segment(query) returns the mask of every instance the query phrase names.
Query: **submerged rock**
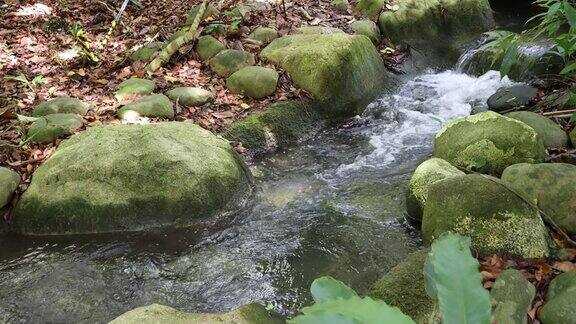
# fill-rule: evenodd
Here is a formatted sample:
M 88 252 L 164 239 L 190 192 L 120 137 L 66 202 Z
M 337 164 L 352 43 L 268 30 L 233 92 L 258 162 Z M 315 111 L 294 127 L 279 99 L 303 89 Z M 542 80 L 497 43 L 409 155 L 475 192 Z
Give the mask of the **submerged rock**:
M 512 112 L 505 115 L 506 116 L 521 121 L 534 129 L 542 139 L 543 143 L 546 148 L 563 148 L 567 147 L 569 143 L 569 139 L 567 134 L 561 126 L 548 118 L 537 113 L 526 111 L 520 111 L 516 112 Z
M 131 78 L 120 83 L 117 87 L 115 94 L 115 98 L 121 103 L 131 96 L 138 95 L 146 95 L 150 94 L 154 91 L 155 87 L 154 81 L 150 80 L 135 78 Z
M 226 77 L 230 75 L 244 67 L 251 66 L 255 64 L 255 60 L 254 55 L 248 52 L 244 51 L 231 49 L 227 49 L 220 52 L 210 60 L 210 66 L 212 70 L 217 74 L 222 77 Z
M 535 204 L 560 227 L 565 230 L 572 233 L 576 233 L 576 165 L 557 163 L 543 163 L 541 164 L 518 164 L 508 167 L 502 175 L 502 180 L 509 184 L 510 187 L 523 194 Z
M 497 323 L 520 324 L 527 324 L 527 315 L 532 306 L 532 302 L 536 292 L 535 287 L 523 276 L 521 272 L 515 269 L 509 269 L 501 272 L 491 290 L 491 296 L 494 307 L 493 313 Z
M 231 75 L 227 80 L 226 84 L 228 89 L 232 92 L 241 94 L 252 98 L 259 99 L 271 95 L 276 91 L 279 75 L 274 69 L 257 66 L 249 66 L 241 69 Z
M 546 302 L 539 312 L 539 318 L 543 324 L 571 324 L 576 323 L 576 313 L 574 310 L 574 302 L 576 299 L 576 272 L 568 272 L 559 275 L 550 282 L 546 297 Z
M 199 38 L 195 46 L 195 50 L 200 60 L 205 61 L 210 59 L 225 49 L 225 46 L 218 40 L 212 36 L 206 35 Z
M 84 115 L 89 111 L 89 107 L 90 106 L 76 98 L 68 97 L 58 97 L 42 103 L 35 107 L 32 113 L 32 117 L 39 117 L 57 113 L 72 114 Z
M 489 97 L 487 101 L 488 108 L 493 111 L 500 112 L 516 108 L 524 107 L 536 100 L 538 93 L 538 89 L 528 85 L 514 85 L 516 86 L 507 87 L 498 89 L 496 93 Z
M 72 134 L 83 126 L 83 119 L 79 116 L 75 114 L 67 114 L 60 113 L 56 114 L 51 114 L 40 118 L 33 122 L 29 128 L 27 135 L 31 142 L 38 143 L 48 143 L 65 136 Z
M 210 102 L 214 101 L 215 95 L 210 91 L 197 87 L 178 87 L 166 92 L 166 96 L 172 100 L 186 106 L 200 106 Z
M 276 29 L 268 27 L 257 27 L 256 29 L 252 31 L 248 37 L 249 39 L 254 40 L 263 44 L 267 44 L 279 37 L 278 31 Z
M 19 174 L 15 172 L 10 169 L 4 167 L 0 167 L 0 209 L 7 205 L 10 201 L 13 194 L 17 188 L 21 180 Z
M 422 250 L 412 254 L 404 261 L 395 267 L 386 274 L 371 287 L 368 295 L 374 298 L 381 299 L 389 305 L 400 308 L 404 313 L 412 317 L 416 322 L 421 323 L 427 322 L 435 308 L 435 303 L 428 295 L 425 287 L 424 264 L 428 254 L 429 250 Z
M 152 117 L 173 118 L 175 113 L 171 101 L 167 96 L 160 94 L 155 94 L 153 95 L 145 96 L 120 108 L 117 113 L 118 117 L 122 119 L 126 119 L 132 117 L 136 114 L 136 117 Z
M 114 125 L 93 127 L 63 142 L 49 159 L 35 171 L 31 185 L 21 198 L 15 212 L 16 229 L 25 234 L 69 234 L 135 231 L 171 226 L 185 226 L 220 212 L 237 199 L 249 194 L 251 177 L 244 164 L 227 141 L 194 124 L 179 122 L 166 122 L 146 125 Z
M 413 220 L 420 222 L 422 219 L 422 212 L 426 203 L 429 188 L 435 183 L 446 178 L 465 175 L 465 173 L 444 160 L 437 158 L 431 158 L 418 166 L 410 180 L 408 188 L 407 199 L 407 209 L 409 217 Z
M 271 62 L 285 70 L 297 85 L 311 94 L 313 98 L 320 102 L 324 110 L 328 116 L 336 119 L 350 117 L 362 112 L 370 101 L 378 95 L 392 77 L 385 69 L 382 59 L 369 39 L 363 36 L 342 34 L 338 33 L 327 35 L 290 35 L 275 40 L 261 52 L 262 59 Z
M 273 320 L 263 306 L 256 304 L 252 304 L 246 305 L 226 313 L 215 314 L 190 313 L 179 311 L 170 307 L 157 304 L 152 304 L 134 309 L 123 314 L 110 322 L 110 324 L 152 324 L 161 323 L 182 324 L 186 323 L 191 324 L 212 324 L 223 323 L 246 324 L 273 324 L 278 322 Z
M 533 128 L 517 120 L 488 111 L 452 121 L 446 124 L 436 135 L 434 145 L 434 155 L 445 160 L 458 167 L 473 169 L 483 173 L 498 175 L 508 166 L 519 163 L 536 163 L 543 162 L 546 154 L 542 140 Z
M 521 197 L 506 187 L 499 179 L 488 176 L 474 174 L 463 176 L 447 178 L 436 183 L 429 188 L 422 224 L 422 232 L 424 240 L 429 243 L 445 232 L 452 232 L 471 237 L 473 249 L 483 256 L 492 254 L 507 255 L 529 258 L 547 257 L 549 253 L 548 240 L 548 231 L 537 211 Z
M 356 21 L 351 24 L 351 27 L 355 34 L 367 36 L 375 44 L 380 43 L 380 31 L 377 25 L 373 21 L 365 19 L 366 20 L 362 20 Z

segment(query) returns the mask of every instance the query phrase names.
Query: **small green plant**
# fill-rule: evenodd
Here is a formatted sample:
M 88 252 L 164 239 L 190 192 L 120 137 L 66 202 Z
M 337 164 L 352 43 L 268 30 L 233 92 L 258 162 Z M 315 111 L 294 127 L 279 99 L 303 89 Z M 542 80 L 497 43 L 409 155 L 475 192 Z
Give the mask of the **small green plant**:
M 434 241 L 432 247 L 425 264 L 426 291 L 432 299 L 437 300 L 443 324 L 489 324 L 491 319 L 491 306 L 488 292 L 483 288 L 481 275 L 478 270 L 479 264 L 470 251 L 471 242 L 469 238 L 454 234 L 447 234 Z M 385 302 L 367 297 L 359 297 L 355 291 L 341 282 L 330 277 L 322 277 L 315 280 L 311 286 L 311 291 L 315 304 L 302 310 L 302 314 L 288 322 L 294 324 L 376 323 L 410 324 L 415 322 L 397 308 L 389 306 Z M 433 323 L 437 320 L 433 315 L 429 323 Z
M 28 78 L 23 74 L 19 74 L 21 75 L 13 76 L 6 76 L 2 79 L 16 81 L 20 82 L 24 84 L 36 95 L 40 86 L 48 83 L 48 81 L 44 76 L 40 75 L 35 76 L 32 80 L 28 80 Z
M 99 62 L 99 58 L 95 52 L 91 50 L 91 43 L 88 37 L 86 32 L 80 23 L 74 22 L 71 26 L 69 32 L 74 38 L 77 44 L 80 45 L 81 51 L 80 50 L 81 55 L 85 57 L 90 61 L 95 63 Z

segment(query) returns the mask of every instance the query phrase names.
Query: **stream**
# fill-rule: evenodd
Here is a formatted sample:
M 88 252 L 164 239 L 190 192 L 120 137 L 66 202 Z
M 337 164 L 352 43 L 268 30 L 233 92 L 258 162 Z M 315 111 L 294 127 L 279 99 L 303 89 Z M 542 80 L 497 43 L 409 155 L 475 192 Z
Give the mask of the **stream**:
M 405 76 L 401 86 L 392 94 L 385 94 L 370 105 L 364 114 L 340 128 L 324 129 L 314 138 L 294 148 L 268 156 L 250 164 L 258 190 L 250 206 L 238 211 L 231 222 L 211 227 L 143 235 L 132 234 L 91 237 L 45 238 L 0 237 L 0 322 L 106 322 L 135 307 L 157 303 L 192 312 L 220 312 L 251 302 L 268 305 L 287 317 L 310 302 L 309 285 L 317 276 L 330 275 L 347 283 L 360 292 L 365 292 L 372 282 L 421 246 L 419 233 L 403 220 L 405 187 L 415 167 L 431 155 L 434 135 L 444 122 L 470 114 L 472 108 L 483 108 L 487 98 L 499 88 L 512 83 L 492 70 L 479 78 L 449 70 L 438 72 L 432 71 L 416 76 Z

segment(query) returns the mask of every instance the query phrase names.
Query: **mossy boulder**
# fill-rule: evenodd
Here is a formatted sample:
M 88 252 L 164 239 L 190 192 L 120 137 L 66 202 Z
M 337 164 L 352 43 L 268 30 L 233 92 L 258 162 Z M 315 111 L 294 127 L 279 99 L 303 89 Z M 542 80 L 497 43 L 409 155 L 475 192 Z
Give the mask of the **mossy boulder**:
M 434 155 L 445 160 L 458 167 L 473 169 L 480 172 L 497 175 L 501 174 L 506 167 L 519 163 L 536 163 L 543 162 L 546 155 L 545 149 L 541 138 L 534 129 L 520 121 L 500 115 L 494 112 L 488 111 L 452 121 L 446 124 L 436 135 L 434 145 Z
M 159 42 L 154 42 L 147 45 L 141 47 L 135 51 L 131 53 L 129 57 L 132 61 L 136 62 L 137 61 L 142 61 L 147 62 L 151 60 L 153 56 L 157 53 L 163 48 L 164 44 L 165 43 Z
M 312 35 L 334 34 L 342 34 L 346 33 L 344 31 L 340 29 L 335 27 L 315 26 L 305 26 L 297 28 L 296 32 L 297 34 Z
M 156 94 L 143 97 L 123 106 L 123 107 L 118 110 L 117 114 L 119 118 L 124 119 L 130 118 L 134 116 L 139 117 L 150 117 L 173 118 L 175 113 L 171 101 L 167 96 L 160 94 Z
M 143 79 L 137 78 L 132 78 L 122 82 L 118 85 L 115 93 L 115 97 L 118 101 L 122 103 L 131 97 L 136 96 L 150 95 L 155 89 L 155 85 L 154 81 L 150 80 Z
M 183 312 L 170 307 L 157 304 L 153 304 L 134 309 L 123 314 L 110 322 L 110 324 L 154 324 L 158 323 L 187 324 L 212 324 L 223 323 L 246 324 L 273 324 L 278 322 L 274 321 L 264 307 L 258 304 L 249 304 L 228 312 L 220 314 L 194 313 Z
M 570 139 L 573 147 L 576 147 L 576 128 L 572 130 L 570 134 Z
M 166 96 L 172 100 L 186 106 L 200 106 L 215 100 L 215 95 L 210 91 L 197 87 L 178 87 L 166 92 Z
M 527 280 L 521 272 L 515 269 L 508 269 L 500 273 L 491 290 L 491 297 L 494 308 L 493 313 L 497 323 L 522 324 L 527 324 L 527 315 L 532 306 L 532 302 L 535 296 L 536 290 L 534 286 Z
M 241 69 L 232 74 L 227 80 L 226 84 L 228 89 L 232 92 L 241 94 L 252 98 L 259 99 L 271 95 L 276 91 L 279 75 L 274 69 L 257 66 L 249 66 Z
M 362 20 L 356 21 L 351 24 L 351 27 L 355 34 L 359 35 L 363 35 L 369 38 L 372 42 L 372 43 L 376 44 L 380 43 L 380 37 L 381 39 L 380 31 L 377 25 L 373 21 L 365 19 L 367 20 Z
M 46 115 L 60 113 L 84 115 L 89 111 L 89 105 L 76 98 L 68 97 L 59 97 L 47 101 L 40 104 L 35 107 L 31 114 L 33 117 L 37 117 L 46 116 Z
M 295 144 L 300 140 L 309 136 L 316 129 L 321 125 L 320 119 L 317 110 L 312 103 L 300 101 L 286 101 L 273 104 L 264 111 L 253 114 L 232 124 L 227 130 L 222 133 L 222 136 L 231 141 L 237 143 L 242 143 L 243 146 L 257 153 L 268 151 L 278 147 L 281 148 Z
M 265 60 L 271 62 L 285 70 L 297 85 L 311 94 L 314 99 L 321 103 L 324 112 L 330 117 L 336 119 L 350 117 L 362 112 L 368 103 L 378 95 L 386 85 L 390 85 L 394 80 L 384 67 L 382 59 L 369 39 L 363 36 L 342 34 L 337 33 L 328 35 L 290 35 L 275 40 L 261 52 L 261 57 Z
M 227 141 L 192 123 L 176 122 L 165 122 L 145 125 L 113 125 L 92 127 L 62 143 L 48 160 L 43 163 L 35 172 L 30 186 L 21 198 L 15 212 L 16 227 L 19 232 L 32 235 L 51 234 L 69 234 L 138 231 L 155 228 L 186 226 L 221 212 L 250 193 L 251 176 L 245 165 Z
M 576 299 L 576 272 L 568 272 L 559 275 L 551 281 L 546 296 L 546 302 L 539 312 L 539 319 L 544 324 L 572 324 L 576 323 L 576 313 L 574 310 L 574 302 Z
M 488 108 L 493 111 L 500 112 L 516 108 L 524 107 L 535 101 L 538 95 L 538 89 L 528 85 L 516 85 L 509 87 L 504 87 L 497 90 L 496 93 L 489 97 L 487 101 Z
M 537 113 L 526 111 L 519 111 L 517 112 L 512 112 L 505 115 L 506 116 L 520 121 L 533 128 L 542 139 L 543 143 L 546 148 L 564 148 L 568 146 L 569 142 L 568 136 L 561 126 L 548 118 Z
M 248 37 L 249 39 L 254 40 L 261 43 L 262 44 L 267 44 L 279 37 L 278 31 L 276 29 L 268 27 L 258 27 L 252 31 Z
M 83 119 L 79 116 L 75 114 L 67 114 L 60 113 L 56 114 L 53 114 L 41 117 L 33 122 L 28 129 L 27 135 L 31 142 L 38 143 L 48 143 L 65 136 L 72 134 L 83 126 Z
M 386 274 L 371 287 L 368 293 L 369 296 L 382 300 L 391 306 L 398 307 L 403 312 L 411 317 L 418 323 L 426 323 L 435 310 L 435 303 L 428 295 L 425 288 L 424 264 L 428 254 L 429 250 L 421 250 L 410 255 L 401 263 L 395 267 Z
M 251 66 L 255 64 L 255 60 L 254 55 L 248 52 L 240 50 L 228 49 L 220 52 L 216 55 L 210 60 L 210 66 L 213 72 L 222 77 L 226 77 L 230 75 L 244 67 Z
M 523 194 L 536 205 L 559 226 L 566 231 L 576 233 L 576 165 L 557 163 L 543 163 L 541 164 L 518 164 L 508 167 L 504 172 L 502 176 L 502 180 L 515 190 Z
M 415 171 L 409 182 L 407 196 L 407 209 L 410 219 L 420 223 L 422 216 L 422 212 L 426 203 L 427 196 L 430 186 L 439 181 L 447 178 L 465 175 L 465 173 L 444 160 L 437 158 L 431 158 L 418 166 Z
M 205 61 L 210 59 L 225 49 L 225 46 L 217 39 L 210 35 L 200 36 L 195 46 L 195 50 L 200 60 Z
M 10 201 L 13 194 L 17 188 L 21 180 L 19 174 L 15 172 L 10 169 L 4 167 L 0 167 L 0 209 L 7 205 Z
M 186 26 L 192 25 L 199 11 L 200 7 L 200 5 L 194 5 L 189 11 L 187 17 L 187 19 L 185 23 Z M 202 18 L 202 20 L 203 20 L 210 17 L 214 17 L 218 16 L 219 12 L 219 10 L 215 7 L 213 3 L 209 2 L 207 7 Z
M 377 18 L 380 13 L 383 9 L 384 5 L 387 2 L 384 0 L 359 0 L 356 5 L 356 10 L 358 10 L 363 16 L 371 18 Z
M 347 0 L 333 0 L 332 3 L 333 5 L 337 10 L 338 11 L 342 13 L 347 13 L 349 8 L 349 1 Z
M 483 256 L 494 254 L 533 258 L 545 257 L 549 255 L 548 232 L 536 209 L 509 188 L 498 179 L 488 176 L 473 174 L 463 176 L 447 178 L 432 185 L 429 189 L 422 222 L 422 233 L 424 239 L 428 244 L 445 232 L 452 232 L 471 237 L 474 250 Z

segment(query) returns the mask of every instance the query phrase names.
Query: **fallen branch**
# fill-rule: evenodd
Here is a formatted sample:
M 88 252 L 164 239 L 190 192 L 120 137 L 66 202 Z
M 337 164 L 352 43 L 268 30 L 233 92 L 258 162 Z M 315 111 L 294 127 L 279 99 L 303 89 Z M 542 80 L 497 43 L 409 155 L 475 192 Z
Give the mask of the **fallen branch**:
M 561 110 L 557 111 L 549 112 L 542 113 L 543 116 L 554 116 L 567 114 L 571 113 L 575 113 L 576 111 L 576 109 L 573 109 L 569 110 Z
M 192 24 L 184 29 L 185 33 L 181 36 L 176 38 L 167 45 L 148 65 L 146 69 L 149 74 L 153 73 L 159 68 L 168 62 L 172 56 L 174 54 L 183 46 L 188 43 L 193 41 L 196 36 L 196 32 L 201 22 L 208 5 L 208 1 L 204 0 L 201 5 L 198 12 Z

